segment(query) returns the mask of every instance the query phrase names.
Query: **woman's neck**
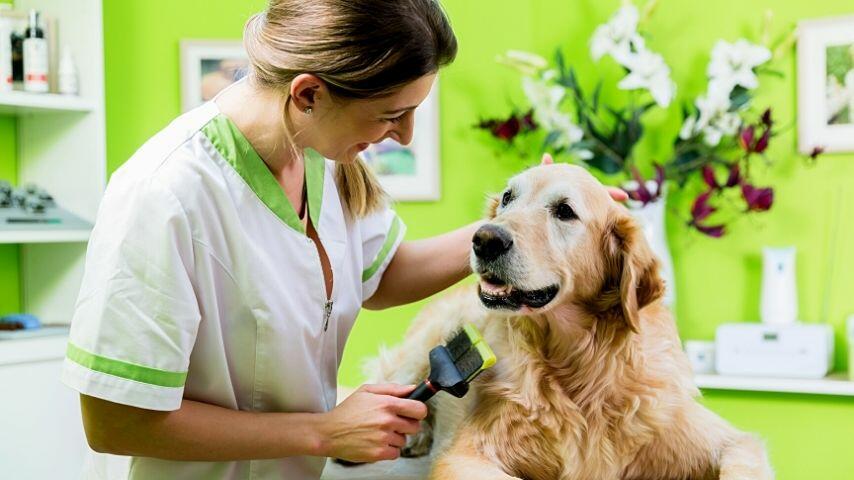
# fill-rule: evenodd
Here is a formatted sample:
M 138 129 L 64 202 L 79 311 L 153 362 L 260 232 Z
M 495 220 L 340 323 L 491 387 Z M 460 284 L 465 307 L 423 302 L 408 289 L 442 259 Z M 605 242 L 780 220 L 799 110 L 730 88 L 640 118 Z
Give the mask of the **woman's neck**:
M 280 93 L 257 86 L 250 78 L 233 85 L 215 100 L 220 111 L 230 119 L 244 135 L 275 176 L 285 176 L 287 171 L 299 166 L 295 151 L 292 147 L 285 130 L 283 119 L 284 99 Z

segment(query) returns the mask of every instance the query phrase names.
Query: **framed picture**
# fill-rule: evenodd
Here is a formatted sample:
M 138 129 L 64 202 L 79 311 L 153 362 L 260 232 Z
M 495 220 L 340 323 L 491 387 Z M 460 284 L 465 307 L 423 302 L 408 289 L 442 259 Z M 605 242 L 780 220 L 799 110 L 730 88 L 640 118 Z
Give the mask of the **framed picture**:
M 438 84 L 437 80 L 428 96 L 416 110 L 413 140 L 409 146 L 403 146 L 392 140 L 386 140 L 377 145 L 373 145 L 362 154 L 364 159 L 378 177 L 380 182 L 393 199 L 404 201 L 435 201 L 440 199 L 439 174 L 439 125 Z
M 186 40 L 180 42 L 181 84 L 182 111 L 188 111 L 211 99 L 224 88 L 246 76 L 249 70 L 249 61 L 241 41 L 199 40 Z
M 807 155 L 816 147 L 822 147 L 829 152 L 854 152 L 854 16 L 806 21 L 798 24 L 798 118 L 799 150 Z

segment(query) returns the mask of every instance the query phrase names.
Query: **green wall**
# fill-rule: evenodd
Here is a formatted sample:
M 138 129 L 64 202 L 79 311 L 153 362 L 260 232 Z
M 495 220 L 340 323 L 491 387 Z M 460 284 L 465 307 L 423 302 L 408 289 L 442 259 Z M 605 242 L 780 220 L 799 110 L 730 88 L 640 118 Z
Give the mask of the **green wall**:
M 18 245 L 0 244 L 0 315 L 20 311 L 20 294 L 18 278 L 18 264 L 19 260 Z M 0 179 L 16 183 L 17 172 L 16 157 L 16 122 L 14 116 L 0 115 Z M 10 1 L 0 0 L 0 3 L 11 3 Z
M 854 282 L 854 253 L 845 248 L 854 234 L 851 206 L 854 194 L 844 180 L 854 178 L 854 155 L 827 155 L 813 168 L 804 168 L 794 156 L 795 138 L 791 133 L 776 142 L 770 153 L 781 160 L 780 170 L 766 177 L 778 190 L 773 212 L 740 221 L 724 240 L 709 240 L 686 231 L 675 211 L 669 217 L 669 236 L 676 267 L 678 324 L 683 338 L 711 339 L 718 323 L 757 319 L 760 272 L 759 248 L 764 245 L 797 245 L 800 316 L 807 321 L 819 321 L 826 290 L 827 261 L 835 263 L 827 320 L 840 327 L 846 314 L 854 313 L 854 296 L 847 291 Z M 509 48 L 528 49 L 550 56 L 556 44 L 563 46 L 590 86 L 596 69 L 589 60 L 587 45 L 591 31 L 619 5 L 619 1 L 567 0 L 444 0 L 461 44 L 457 62 L 442 72 L 442 201 L 435 203 L 399 205 L 398 211 L 409 226 L 408 238 L 419 238 L 446 231 L 479 218 L 486 192 L 500 191 L 505 180 L 525 164 L 511 155 L 499 155 L 470 127 L 480 116 L 506 114 L 512 101 L 522 102 L 516 74 L 494 63 L 494 57 Z M 239 38 L 244 20 L 263 5 L 263 1 L 199 0 L 105 0 L 105 20 L 108 163 L 111 173 L 143 142 L 179 113 L 178 40 L 184 38 Z M 761 433 L 766 439 L 780 479 L 850 479 L 854 458 L 847 450 L 854 427 L 854 398 L 706 391 L 705 403 L 741 428 Z M 854 7 L 844 0 L 664 1 L 651 23 L 651 48 L 662 53 L 670 64 L 682 98 L 692 98 L 705 88 L 704 71 L 710 49 L 717 38 L 733 39 L 756 33 L 764 10 L 774 9 L 779 29 L 800 19 L 850 13 Z M 341 370 L 342 383 L 360 383 L 360 360 L 375 353 L 379 344 L 397 342 L 421 304 L 381 312 L 364 312 L 354 329 Z M 787 79 L 768 79 L 759 102 L 767 102 L 784 122 L 795 123 L 795 68 L 791 59 L 783 66 Z M 0 310 L 18 309 L 16 248 L 0 245 Z M 677 106 L 649 120 L 651 125 L 667 130 L 667 136 L 649 138 L 641 148 L 643 154 L 661 158 L 679 126 Z M 0 177 L 14 176 L 14 121 L 0 116 Z M 843 219 L 837 250 L 828 252 L 828 233 L 836 218 Z M 837 367 L 845 365 L 846 357 L 842 351 L 836 357 Z M 841 328 L 837 328 L 839 350 L 844 350 Z

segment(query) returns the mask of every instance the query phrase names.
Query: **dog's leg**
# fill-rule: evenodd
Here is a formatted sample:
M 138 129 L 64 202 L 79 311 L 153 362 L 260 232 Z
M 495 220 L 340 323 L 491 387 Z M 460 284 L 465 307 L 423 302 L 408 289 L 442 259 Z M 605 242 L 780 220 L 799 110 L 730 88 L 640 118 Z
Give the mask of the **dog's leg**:
M 720 474 L 720 480 L 774 480 L 774 474 L 764 447 L 759 439 L 749 434 L 739 434 L 721 451 Z
M 437 459 L 433 466 L 429 479 L 430 480 L 519 480 L 519 478 L 510 475 L 503 471 L 500 466 L 490 461 L 474 447 L 473 439 L 463 430 L 454 440 L 450 448 Z

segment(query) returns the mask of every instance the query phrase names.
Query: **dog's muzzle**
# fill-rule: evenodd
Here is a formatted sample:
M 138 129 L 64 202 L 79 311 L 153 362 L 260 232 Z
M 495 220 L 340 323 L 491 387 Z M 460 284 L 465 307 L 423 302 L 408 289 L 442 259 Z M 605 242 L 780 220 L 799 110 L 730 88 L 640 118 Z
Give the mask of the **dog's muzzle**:
M 487 261 L 491 261 L 500 257 L 509 251 L 513 245 L 513 239 L 510 233 L 498 226 L 488 224 L 479 228 L 472 239 L 474 253 L 480 260 Z

